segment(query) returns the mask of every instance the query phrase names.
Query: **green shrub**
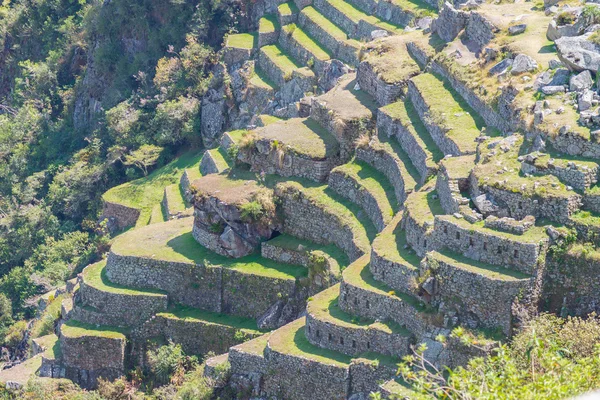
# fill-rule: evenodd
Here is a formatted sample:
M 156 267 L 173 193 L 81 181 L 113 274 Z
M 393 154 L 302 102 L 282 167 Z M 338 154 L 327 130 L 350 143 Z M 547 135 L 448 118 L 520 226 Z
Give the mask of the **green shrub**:
M 264 214 L 264 210 L 262 204 L 256 200 L 252 201 L 248 201 L 240 206 L 240 214 L 242 219 L 248 221 L 258 221 L 262 218 Z
M 162 346 L 155 350 L 149 351 L 148 356 L 150 371 L 156 378 L 156 383 L 163 384 L 170 382 L 177 375 L 181 376 L 186 371 L 197 365 L 197 359 L 194 357 L 187 357 L 182 350 L 181 345 L 171 342 L 167 345 Z
M 600 45 L 600 33 L 599 31 L 595 31 L 588 39 L 589 41 L 597 45 Z
M 25 332 L 27 329 L 27 322 L 24 320 L 20 320 L 11 325 L 8 329 L 4 338 L 4 344 L 10 347 L 15 347 L 23 340 Z
M 565 11 L 566 12 L 561 12 L 556 18 L 557 25 L 561 26 L 564 25 L 569 25 L 575 22 L 575 15 L 569 12 Z

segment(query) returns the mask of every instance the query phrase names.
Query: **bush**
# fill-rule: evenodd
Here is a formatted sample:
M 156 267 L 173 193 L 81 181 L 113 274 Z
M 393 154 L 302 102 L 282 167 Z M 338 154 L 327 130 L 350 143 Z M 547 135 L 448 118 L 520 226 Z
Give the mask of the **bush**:
M 257 201 L 248 201 L 240 206 L 240 214 L 242 219 L 248 221 L 259 221 L 264 214 L 263 206 Z
M 595 31 L 588 39 L 589 41 L 597 45 L 600 45 L 600 33 L 599 31 Z
M 508 398 L 522 399 L 547 398 L 567 398 L 600 387 L 600 320 L 593 314 L 588 319 L 576 318 L 562 319 L 553 315 L 543 314 L 532 321 L 514 337 L 510 345 L 500 345 L 496 354 L 486 358 L 473 358 L 466 367 L 460 367 L 446 373 L 419 368 L 423 359 L 423 345 L 411 356 L 405 357 L 405 362 L 400 365 L 399 372 L 418 394 L 433 396 L 437 398 L 462 399 L 473 398 L 483 399 Z
M 23 339 L 25 332 L 27 329 L 27 322 L 23 320 L 16 322 L 9 327 L 4 338 L 4 344 L 9 347 L 14 347 L 18 345 Z
M 556 17 L 556 21 L 559 26 L 565 25 L 569 25 L 575 22 L 575 15 L 569 12 L 566 11 L 561 13 Z
M 148 358 L 151 373 L 155 376 L 158 384 L 164 384 L 169 382 L 181 380 L 185 371 L 190 369 L 197 365 L 197 359 L 194 357 L 187 357 L 182 350 L 181 345 L 171 342 L 167 345 L 163 346 L 154 351 L 149 351 Z

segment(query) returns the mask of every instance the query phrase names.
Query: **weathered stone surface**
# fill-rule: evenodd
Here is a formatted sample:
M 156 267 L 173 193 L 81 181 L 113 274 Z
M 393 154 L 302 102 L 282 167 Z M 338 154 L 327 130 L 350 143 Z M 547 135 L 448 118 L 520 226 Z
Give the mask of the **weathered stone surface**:
M 508 30 L 509 34 L 512 35 L 517 35 L 525 32 L 527 25 L 525 24 L 517 24 L 519 25 L 514 25 L 509 27 Z
M 454 40 L 467 24 L 468 14 L 462 11 L 456 10 L 449 2 L 445 2 L 439 14 L 438 18 L 433 21 L 431 27 L 432 32 L 438 34 L 442 40 L 448 42 Z
M 577 74 L 572 76 L 569 81 L 569 91 L 575 91 L 579 92 L 592 87 L 594 83 L 591 73 L 588 69 Z
M 588 70 L 595 73 L 600 66 L 600 46 L 595 44 L 588 40 L 593 33 L 588 33 L 581 36 L 571 37 L 563 37 L 555 41 L 556 46 L 559 58 L 570 70 L 578 72 Z
M 537 62 L 532 58 L 524 54 L 518 54 L 515 58 L 512 65 L 511 74 L 515 75 L 526 72 L 530 72 L 535 71 L 538 67 Z

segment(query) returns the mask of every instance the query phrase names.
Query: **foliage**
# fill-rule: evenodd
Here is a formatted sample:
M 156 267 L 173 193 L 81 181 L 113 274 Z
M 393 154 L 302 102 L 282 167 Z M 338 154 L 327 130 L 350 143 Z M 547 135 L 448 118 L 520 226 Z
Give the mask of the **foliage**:
M 3 339 L 3 344 L 9 347 L 15 347 L 23 340 L 25 332 L 27 328 L 27 321 L 22 320 L 15 323 L 8 328 L 5 335 Z
M 164 384 L 169 382 L 176 383 L 180 383 L 186 371 L 197 365 L 197 359 L 194 357 L 189 357 L 184 354 L 180 344 L 175 344 L 171 341 L 168 345 L 164 345 L 153 351 L 149 351 L 148 357 L 151 374 L 156 377 L 157 384 Z
M 576 18 L 574 14 L 570 12 L 566 11 L 565 11 L 563 12 L 562 12 L 556 17 L 557 25 L 561 26 L 564 25 L 568 25 L 572 24 L 575 20 Z
M 600 22 L 600 8 L 595 6 L 594 4 L 589 4 L 584 6 L 582 10 L 582 14 L 589 24 L 595 24 L 599 22 Z
M 240 205 L 240 214 L 242 219 L 248 221 L 258 221 L 264 214 L 264 210 L 262 206 L 259 202 L 255 200 L 256 201 L 248 201 Z
M 549 314 L 543 314 L 528 323 L 526 327 L 515 336 L 510 345 L 500 345 L 496 353 L 488 358 L 473 358 L 466 367 L 460 367 L 445 374 L 436 369 L 422 356 L 426 347 L 422 345 L 399 366 L 399 372 L 417 393 L 444 399 L 472 399 L 517 398 L 521 399 L 554 398 L 567 398 L 597 388 L 600 384 L 600 322 L 596 315 L 590 315 L 588 319 L 576 318 L 563 319 Z
M 589 41 L 597 45 L 600 45 L 600 33 L 597 31 L 596 31 L 588 38 L 588 42 Z
M 143 172 L 144 176 L 148 176 L 148 169 L 152 166 L 156 165 L 164 148 L 158 146 L 152 145 L 143 145 L 138 149 L 131 152 L 125 156 L 124 165 L 132 165 L 137 167 Z
M 199 100 L 192 97 L 185 97 L 181 96 L 173 100 L 168 100 L 158 106 L 154 117 L 150 124 L 152 130 L 157 143 L 162 145 L 173 144 L 180 144 L 185 139 L 189 139 L 194 140 L 193 135 L 198 134 L 197 117 L 200 105 Z

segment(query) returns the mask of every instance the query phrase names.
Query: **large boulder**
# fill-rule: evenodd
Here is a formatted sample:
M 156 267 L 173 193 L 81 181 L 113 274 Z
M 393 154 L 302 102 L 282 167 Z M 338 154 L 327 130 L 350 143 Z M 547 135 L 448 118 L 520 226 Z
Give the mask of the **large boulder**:
M 571 77 L 569 83 L 569 87 L 570 91 L 580 92 L 584 90 L 589 89 L 593 86 L 594 82 L 590 70 L 586 70 Z
M 547 70 L 538 76 L 535 81 L 533 86 L 535 90 L 539 90 L 543 87 L 548 86 L 560 86 L 569 84 L 569 81 L 571 74 L 569 70 L 565 68 L 559 68 L 554 70 Z
M 596 73 L 600 66 L 600 46 L 594 43 L 589 40 L 590 36 L 595 34 L 590 32 L 581 36 L 571 37 L 563 37 L 555 41 L 558 56 L 565 66 L 571 70 L 579 72 L 587 70 Z
M 535 71 L 538 67 L 537 62 L 532 58 L 524 54 L 519 54 L 514 59 L 511 71 L 512 75 L 517 75 L 522 73 Z

